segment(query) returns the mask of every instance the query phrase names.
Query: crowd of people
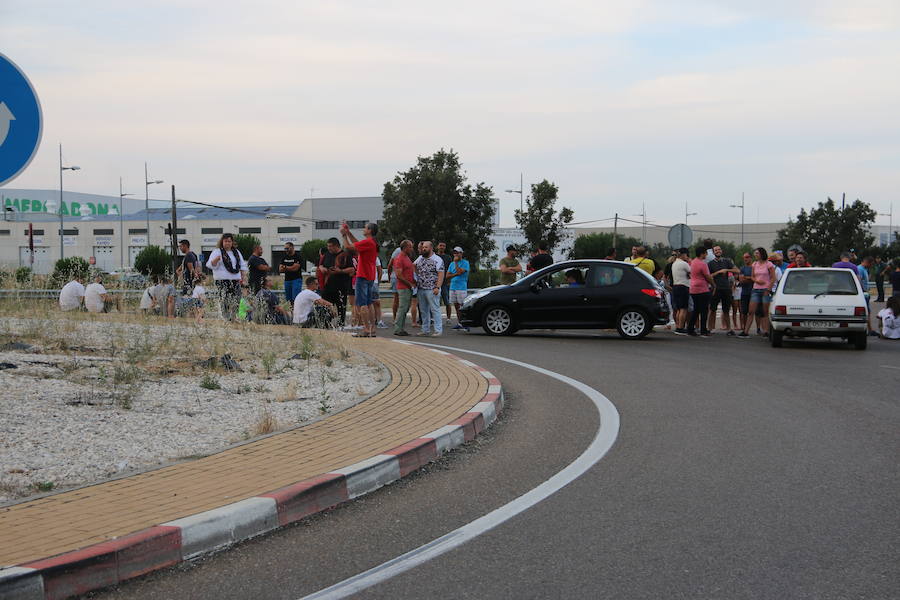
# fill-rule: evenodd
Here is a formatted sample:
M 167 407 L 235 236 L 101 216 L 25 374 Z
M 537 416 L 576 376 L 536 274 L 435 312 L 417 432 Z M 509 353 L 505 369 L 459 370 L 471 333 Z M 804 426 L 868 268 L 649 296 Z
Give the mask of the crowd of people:
M 315 265 L 315 274 L 304 278 L 301 271 L 304 262 L 292 243 L 287 242 L 276 271 L 284 277 L 285 307 L 273 289 L 272 270 L 258 244 L 246 259 L 237 247 L 232 234 L 224 233 L 205 262 L 216 288 L 223 319 L 318 328 L 336 328 L 354 332 L 355 337 L 375 337 L 377 329 L 389 327 L 383 322 L 379 283 L 384 275 L 377 242 L 378 224 L 368 223 L 358 239 L 343 222 L 339 238 L 328 239 Z M 775 288 L 787 269 L 811 267 L 805 252 L 797 248 L 769 253 L 761 247 L 743 254 L 741 266 L 725 255 L 722 248 L 709 241 L 692 250 L 683 247 L 672 252 L 663 268 L 656 263 L 645 246 L 634 246 L 626 261 L 656 278 L 666 291 L 673 318 L 672 331 L 679 335 L 707 337 L 715 330 L 721 307 L 721 326 L 726 335 L 747 339 L 754 327 L 758 335 L 768 335 L 768 310 Z M 444 305 L 448 324 L 455 306 L 457 315 L 467 296 L 470 267 L 463 248 L 456 246 L 448 254 L 446 242 L 404 240 L 392 253 L 386 267 L 392 297 L 393 335 L 410 336 L 407 326 L 420 329 L 418 336 L 441 336 L 445 321 L 440 307 Z M 207 301 L 207 276 L 188 240 L 180 240 L 181 257 L 173 277 L 156 276 L 141 297 L 139 310 L 172 318 L 183 314 L 202 322 Z M 900 338 L 900 259 L 890 263 L 877 256 L 858 259 L 853 251 L 847 251 L 831 266 L 854 271 L 868 299 L 870 271 L 874 277 L 878 302 L 884 302 L 885 281 L 889 279 L 894 293 L 878 316 L 883 337 Z M 108 293 L 99 274 L 86 287 L 79 277 L 63 286 L 58 300 L 63 311 L 82 307 L 91 312 L 122 311 L 120 296 Z M 554 264 L 546 243 L 540 243 L 524 266 L 519 260 L 517 247 L 509 246 L 498 264 L 500 284 L 512 284 L 519 277 Z M 618 261 L 617 249 L 611 249 L 605 258 Z M 458 321 L 454 329 L 467 330 Z M 579 285 L 575 273 L 571 284 Z

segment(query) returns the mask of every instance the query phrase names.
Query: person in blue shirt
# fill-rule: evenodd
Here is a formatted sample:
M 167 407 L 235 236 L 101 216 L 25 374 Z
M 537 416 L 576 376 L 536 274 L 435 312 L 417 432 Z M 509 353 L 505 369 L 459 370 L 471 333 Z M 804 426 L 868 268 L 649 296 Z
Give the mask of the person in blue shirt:
M 462 257 L 464 253 L 462 248 L 458 246 L 453 248 L 452 253 L 452 260 L 447 270 L 447 277 L 450 281 L 449 286 L 449 300 L 455 306 L 457 313 L 457 319 L 459 319 L 459 311 L 467 296 L 468 282 L 468 278 L 470 267 L 469 262 Z M 452 329 L 469 331 L 467 328 L 458 323 Z

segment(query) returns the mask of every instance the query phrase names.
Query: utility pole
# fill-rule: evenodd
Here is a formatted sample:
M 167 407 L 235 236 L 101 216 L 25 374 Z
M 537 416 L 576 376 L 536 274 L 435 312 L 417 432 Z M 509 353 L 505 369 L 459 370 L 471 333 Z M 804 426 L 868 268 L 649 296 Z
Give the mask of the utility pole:
M 646 246 L 646 224 L 647 224 L 645 203 L 642 203 L 642 213 L 636 216 L 642 216 L 642 232 L 641 243 Z
M 741 208 L 741 236 L 740 238 L 742 247 L 744 243 L 744 213 L 745 205 L 744 196 L 744 192 L 742 192 L 742 199 L 740 205 L 730 205 L 730 207 L 735 208 Z
M 688 212 L 688 204 L 686 201 L 685 206 L 685 215 L 684 224 L 687 225 L 688 217 L 691 216 L 696 216 L 698 213 L 695 212 L 693 213 Z
M 174 267 L 174 262 L 177 256 L 177 214 L 176 203 L 175 186 L 171 185 L 171 203 L 172 218 L 170 227 L 172 255 L 173 265 Z
M 617 229 L 618 217 L 618 213 L 615 213 L 614 220 L 613 244 L 613 248 L 616 249 L 617 247 Z
M 120 255 L 120 271 L 124 270 L 125 266 L 124 251 L 125 242 L 124 233 L 124 218 L 123 213 L 124 197 L 133 194 L 124 193 L 123 188 L 123 180 L 121 176 L 119 178 L 119 196 L 120 200 L 119 205 L 119 233 L 120 241 L 119 239 Z

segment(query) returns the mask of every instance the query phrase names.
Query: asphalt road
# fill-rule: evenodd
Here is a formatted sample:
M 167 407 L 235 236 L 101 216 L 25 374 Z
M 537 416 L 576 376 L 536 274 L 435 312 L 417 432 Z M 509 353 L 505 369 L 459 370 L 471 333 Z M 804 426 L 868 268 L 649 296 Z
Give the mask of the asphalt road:
M 836 343 L 802 343 L 775 350 L 759 339 L 693 339 L 659 332 L 640 342 L 626 342 L 613 334 L 521 333 L 503 339 L 449 331 L 439 343 L 511 357 L 571 376 L 601 391 L 617 406 L 621 419 L 619 438 L 608 455 L 581 478 L 538 505 L 456 550 L 359 594 L 360 598 L 897 598 L 900 593 L 900 344 L 873 339 L 864 353 Z M 469 522 L 538 485 L 567 464 L 587 446 L 599 425 L 595 410 L 586 398 L 567 386 L 518 367 L 478 357 L 476 361 L 500 376 L 508 395 L 507 410 L 490 433 L 420 473 L 328 513 L 187 566 L 164 571 L 93 596 L 112 599 L 227 598 L 296 599 L 386 561 Z

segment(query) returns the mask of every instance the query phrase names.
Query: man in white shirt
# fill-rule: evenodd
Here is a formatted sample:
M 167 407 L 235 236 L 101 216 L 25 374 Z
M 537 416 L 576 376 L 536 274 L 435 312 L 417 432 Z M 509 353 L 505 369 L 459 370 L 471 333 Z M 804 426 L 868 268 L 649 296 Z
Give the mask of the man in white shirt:
M 73 280 L 64 285 L 60 292 L 59 303 L 61 310 L 66 311 L 77 310 L 81 308 L 85 293 L 85 288 L 80 277 L 75 277 Z
M 315 276 L 306 277 L 305 283 L 306 287 L 295 297 L 293 309 L 292 322 L 305 328 L 327 328 L 337 312 L 333 304 L 321 298 L 317 292 L 319 282 Z
M 86 309 L 90 312 L 95 313 L 108 312 L 114 305 L 121 313 L 121 308 L 118 301 L 118 298 L 114 298 L 110 295 L 102 284 L 102 274 L 97 273 L 94 278 L 94 281 L 86 286 L 84 293 L 84 304 Z
M 687 334 L 685 327 L 688 314 L 689 288 L 690 282 L 690 266 L 687 261 L 688 255 L 688 250 L 684 248 L 677 249 L 677 257 L 672 266 L 672 303 L 675 314 L 675 318 L 676 328 L 673 332 L 682 336 Z

